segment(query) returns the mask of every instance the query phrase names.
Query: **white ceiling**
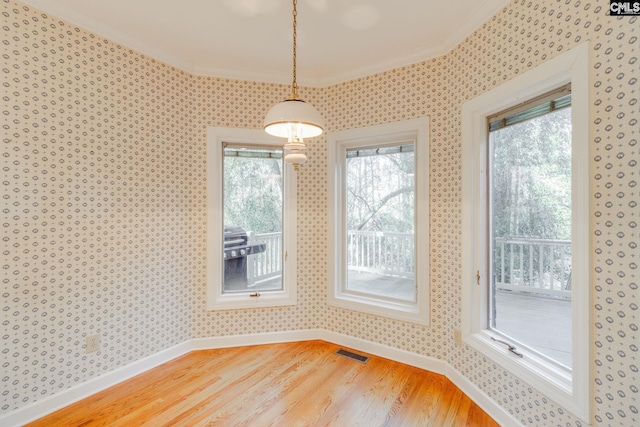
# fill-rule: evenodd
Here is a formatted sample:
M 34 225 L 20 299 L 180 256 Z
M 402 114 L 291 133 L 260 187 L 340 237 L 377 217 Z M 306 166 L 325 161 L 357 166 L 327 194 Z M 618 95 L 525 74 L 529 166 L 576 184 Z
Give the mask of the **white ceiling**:
M 22 0 L 27 4 L 160 60 L 195 74 L 279 83 L 292 83 L 292 0 Z M 298 45 L 297 64 L 299 84 L 320 87 L 410 64 L 441 55 L 452 49 L 505 5 L 510 0 L 298 0 Z

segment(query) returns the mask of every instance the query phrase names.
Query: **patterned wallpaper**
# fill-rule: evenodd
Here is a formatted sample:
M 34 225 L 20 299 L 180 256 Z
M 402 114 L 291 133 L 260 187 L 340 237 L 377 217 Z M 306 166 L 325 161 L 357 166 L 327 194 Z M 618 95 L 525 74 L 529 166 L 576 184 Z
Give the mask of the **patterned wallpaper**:
M 197 198 L 200 203 L 198 211 L 193 213 L 199 221 L 201 238 L 197 243 L 196 253 L 203 254 L 197 283 L 193 288 L 194 301 L 193 312 L 194 319 L 193 334 L 195 338 L 306 329 L 315 328 L 321 312 L 325 272 L 323 270 L 324 254 L 319 258 L 318 245 L 325 237 L 314 228 L 319 216 L 317 205 L 327 203 L 319 196 L 308 204 L 298 202 L 298 263 L 305 266 L 298 269 L 298 302 L 297 306 L 266 309 L 206 311 L 206 271 L 204 260 L 206 245 L 206 184 L 205 180 L 206 164 L 206 126 L 217 126 L 247 128 L 262 128 L 264 116 L 273 105 L 287 98 L 290 94 L 290 87 L 256 82 L 235 81 L 198 76 L 194 76 L 191 94 L 194 110 L 193 125 L 197 132 L 199 168 L 198 176 L 202 177 Z M 317 147 L 325 145 L 311 142 L 308 152 L 309 160 L 304 167 L 304 174 L 311 174 L 320 156 Z M 301 97 L 312 105 L 320 107 L 320 91 L 301 88 Z
M 199 280 L 200 261 L 192 243 L 201 240 L 201 221 L 190 213 L 199 211 L 200 171 L 192 165 L 201 152 L 189 119 L 192 76 L 13 2 L 2 1 L 2 315 L 2 412 L 9 411 L 189 339 L 192 335 L 193 299 L 191 285 Z M 85 335 L 100 333 L 102 352 L 84 354 Z
M 322 111 L 330 132 L 429 115 L 431 128 L 430 225 L 431 326 L 424 327 L 326 306 L 326 139 L 311 142 L 308 162 L 299 173 L 299 303 L 296 307 L 212 312 L 205 311 L 206 191 L 205 127 L 210 126 L 260 128 L 266 110 L 289 95 L 287 86 L 190 75 L 14 1 L 2 0 L 2 14 L 2 301 L 2 414 L 192 338 L 315 328 L 323 328 L 445 360 L 526 425 L 582 425 L 578 420 L 538 392 L 473 351 L 453 346 L 452 329 L 460 327 L 461 163 L 460 104 L 582 42 L 590 41 L 591 138 L 592 297 L 594 415 L 596 425 L 627 426 L 640 425 L 638 410 L 638 235 L 638 60 L 638 19 L 607 17 L 607 1 L 548 0 L 512 2 L 453 51 L 436 59 L 325 88 L 301 88 L 301 96 Z M 103 350 L 89 355 L 84 354 L 84 334 L 100 333 Z
M 640 170 L 638 146 L 638 78 L 640 74 L 638 55 L 640 25 L 637 18 L 607 16 L 608 2 L 569 0 L 513 1 L 454 50 L 443 57 L 373 76 L 340 84 L 327 89 L 327 97 L 333 107 L 324 114 L 333 131 L 429 115 L 431 131 L 430 260 L 431 286 L 431 327 L 423 328 L 375 317 L 350 313 L 329 307 L 325 326 L 329 329 L 420 353 L 443 358 L 525 425 L 582 425 L 580 421 L 526 384 L 468 347 L 459 348 L 454 345 L 453 328 L 461 328 L 461 104 L 585 41 L 590 42 L 591 124 L 591 190 L 593 302 L 591 313 L 595 425 L 628 426 L 640 425 L 638 357 L 638 306 L 640 299 L 637 274 L 639 197 L 637 183 Z

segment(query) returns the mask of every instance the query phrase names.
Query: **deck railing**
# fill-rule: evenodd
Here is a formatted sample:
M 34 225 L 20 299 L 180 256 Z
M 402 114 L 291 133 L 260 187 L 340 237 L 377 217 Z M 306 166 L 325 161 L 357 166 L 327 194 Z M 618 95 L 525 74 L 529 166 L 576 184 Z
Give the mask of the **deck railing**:
M 347 239 L 347 249 L 348 269 L 353 270 L 402 277 L 413 277 L 415 272 L 414 263 L 414 244 L 413 233 L 391 233 L 356 231 L 349 231 Z M 254 286 L 261 282 L 281 275 L 282 259 L 282 233 L 266 233 L 264 234 L 253 234 L 249 237 L 253 242 L 266 243 L 266 250 L 260 254 L 251 255 L 248 259 L 247 273 L 249 286 Z
M 540 294 L 557 297 L 571 298 L 571 242 L 566 240 L 555 240 L 524 238 L 515 239 L 495 238 L 495 283 L 497 289 Z M 353 270 L 400 277 L 414 277 L 415 272 L 414 259 L 414 236 L 410 233 L 392 233 L 361 231 L 348 231 L 346 252 L 348 269 Z M 282 275 L 282 233 L 253 234 L 252 239 L 256 242 L 264 242 L 267 246 L 265 252 L 250 256 L 247 271 L 250 286 Z
M 565 298 L 571 298 L 571 242 L 566 240 L 553 240 L 526 238 L 495 238 L 495 284 L 498 289 L 533 293 Z
M 348 269 L 384 275 L 403 277 L 414 277 L 415 272 L 414 259 L 414 235 L 410 233 L 395 233 L 351 230 L 347 232 L 347 243 L 346 252 Z
M 266 243 L 266 251 L 248 257 L 247 272 L 248 286 L 254 286 L 259 283 L 282 275 L 282 256 L 283 252 L 282 243 L 282 233 L 276 232 L 275 233 L 249 234 L 250 241 L 256 243 Z

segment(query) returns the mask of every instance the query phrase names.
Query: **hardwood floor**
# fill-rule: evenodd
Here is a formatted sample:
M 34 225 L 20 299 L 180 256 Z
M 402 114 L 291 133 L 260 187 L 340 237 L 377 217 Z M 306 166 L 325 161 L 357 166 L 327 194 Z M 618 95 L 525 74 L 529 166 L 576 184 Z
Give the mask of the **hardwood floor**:
M 374 356 L 365 364 L 334 354 L 339 346 L 321 341 L 307 341 L 295 343 L 278 344 L 192 352 L 58 411 L 27 426 L 35 426 L 224 426 L 451 426 L 498 426 L 495 422 L 444 376 Z

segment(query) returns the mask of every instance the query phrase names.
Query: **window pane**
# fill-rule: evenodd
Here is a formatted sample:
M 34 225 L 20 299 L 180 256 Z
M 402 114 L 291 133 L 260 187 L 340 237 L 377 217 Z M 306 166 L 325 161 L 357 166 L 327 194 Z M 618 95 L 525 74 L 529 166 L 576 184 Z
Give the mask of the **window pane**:
M 232 146 L 224 148 L 223 174 L 224 186 L 223 194 L 224 218 L 224 266 L 223 293 L 282 290 L 283 286 L 282 276 L 283 258 L 282 234 L 283 226 L 283 177 L 282 150 Z
M 414 272 L 414 162 L 413 143 L 392 146 L 360 148 L 347 151 L 346 168 L 346 215 L 347 243 L 346 247 L 347 265 L 347 290 L 407 301 L 416 301 Z
M 569 368 L 572 360 L 571 320 L 571 108 L 564 108 L 490 133 L 491 185 L 492 283 L 490 326 L 496 331 Z

